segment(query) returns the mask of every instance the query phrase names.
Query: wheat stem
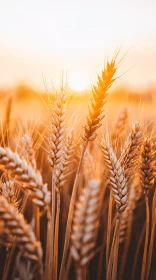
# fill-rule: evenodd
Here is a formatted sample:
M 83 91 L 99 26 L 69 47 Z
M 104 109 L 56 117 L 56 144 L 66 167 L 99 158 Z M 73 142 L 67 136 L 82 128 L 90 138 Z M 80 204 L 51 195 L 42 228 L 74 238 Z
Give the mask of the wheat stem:
M 58 244 L 59 226 L 60 210 L 60 195 L 58 191 L 57 194 L 57 201 L 56 214 L 55 229 L 54 244 L 54 280 L 55 280 L 59 279 L 57 278 L 58 270 Z
M 129 279 L 134 280 L 135 280 L 135 272 L 137 264 L 139 253 L 143 242 L 145 231 L 145 224 L 141 232 L 141 233 L 137 247 L 136 254 L 135 252 L 134 260 L 132 268 L 131 278 Z
M 109 261 L 108 266 L 106 280 L 111 280 L 112 269 L 113 261 L 114 248 L 116 240 L 116 238 L 117 236 L 120 223 L 119 217 L 119 213 L 117 212 L 116 222 L 115 227 L 113 238 L 111 249 Z
M 69 245 L 71 230 L 73 216 L 75 203 L 77 191 L 78 185 L 79 176 L 85 151 L 88 143 L 88 141 L 85 141 L 82 152 L 80 159 L 79 164 L 76 175 L 73 188 L 70 204 L 69 209 L 67 221 L 66 228 L 65 237 L 63 253 L 61 266 L 59 280 L 63 280 L 65 268 L 65 264 L 67 256 Z
M 113 199 L 112 190 L 110 190 L 109 206 L 108 215 L 107 231 L 107 235 L 106 248 L 106 270 L 107 270 L 109 259 L 110 249 L 111 233 L 112 217 L 113 203 Z
M 144 280 L 145 278 L 146 269 L 147 257 L 148 246 L 149 236 L 149 210 L 148 197 L 146 193 L 145 195 L 146 211 L 146 229 L 145 238 L 144 251 L 143 256 L 142 267 L 141 276 L 141 280 Z
M 156 224 L 156 191 L 155 189 L 153 200 L 152 213 L 153 211 L 152 224 L 151 236 L 150 241 L 149 248 L 147 260 L 147 267 L 146 280 L 148 280 L 149 279 L 150 269 L 152 257 L 153 250 L 155 238 Z
M 112 280 L 118 279 L 117 278 L 117 270 L 118 258 L 119 248 L 119 244 L 120 228 L 120 213 L 117 218 L 118 219 L 119 219 L 117 232 L 114 248 L 114 258 L 113 263 L 112 276 Z

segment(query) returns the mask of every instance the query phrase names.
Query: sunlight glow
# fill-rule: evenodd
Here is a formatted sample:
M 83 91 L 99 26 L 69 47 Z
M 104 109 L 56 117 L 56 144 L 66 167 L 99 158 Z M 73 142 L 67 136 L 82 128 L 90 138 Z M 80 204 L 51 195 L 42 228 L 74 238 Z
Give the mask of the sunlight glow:
M 74 90 L 80 92 L 85 91 L 88 87 L 89 89 L 90 83 L 89 77 L 86 73 L 80 72 L 74 72 L 70 74 L 69 79 L 69 85 L 73 91 Z

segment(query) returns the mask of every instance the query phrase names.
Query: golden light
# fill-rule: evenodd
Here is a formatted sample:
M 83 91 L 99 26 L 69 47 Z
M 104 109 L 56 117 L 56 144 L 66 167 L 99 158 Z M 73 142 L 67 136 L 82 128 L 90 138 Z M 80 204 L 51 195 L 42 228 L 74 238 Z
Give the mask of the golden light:
M 90 83 L 89 77 L 86 73 L 78 72 L 74 72 L 70 74 L 69 79 L 69 85 L 73 91 L 74 90 L 80 92 L 85 91 L 88 87 L 89 89 Z

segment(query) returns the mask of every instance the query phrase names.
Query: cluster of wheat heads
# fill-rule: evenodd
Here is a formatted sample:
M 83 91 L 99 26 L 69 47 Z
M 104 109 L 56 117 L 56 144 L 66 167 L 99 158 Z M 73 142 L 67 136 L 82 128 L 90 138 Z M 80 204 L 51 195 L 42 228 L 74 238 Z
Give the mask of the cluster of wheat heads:
M 146 132 L 144 124 L 131 119 L 127 107 L 122 107 L 109 129 L 107 124 L 99 129 L 103 122 L 105 102 L 111 85 L 115 82 L 118 65 L 116 55 L 112 60 L 106 64 L 101 76 L 98 77 L 97 85 L 93 87 L 85 123 L 82 128 L 82 134 L 78 129 L 76 125 L 72 126 L 67 118 L 68 102 L 68 92 L 63 88 L 57 93 L 50 109 L 50 122 L 45 133 L 38 131 L 38 141 L 37 150 L 31 133 L 26 132 L 18 135 L 20 144 L 15 147 L 12 143 L 11 133 L 9 133 L 7 141 L 1 141 L 0 154 L 1 181 L 0 186 L 0 257 L 1 261 L 0 274 L 1 279 L 26 279 L 61 280 L 76 279 L 81 280 L 104 279 L 108 280 L 123 279 L 139 279 L 143 280 L 154 279 L 154 255 L 156 219 L 155 169 L 156 165 L 155 150 L 153 131 Z M 10 122 L 5 122 L 6 130 L 10 131 Z M 11 110 L 6 110 L 8 115 L 7 119 L 11 120 Z

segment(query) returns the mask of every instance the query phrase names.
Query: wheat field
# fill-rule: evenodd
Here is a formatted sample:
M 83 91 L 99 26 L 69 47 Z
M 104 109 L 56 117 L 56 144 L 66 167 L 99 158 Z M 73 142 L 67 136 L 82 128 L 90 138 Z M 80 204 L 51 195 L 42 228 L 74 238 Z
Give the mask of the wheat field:
M 0 193 L 0 279 L 5 280 L 19 279 L 68 280 L 90 280 L 95 279 L 118 280 L 154 280 L 156 276 L 155 266 L 156 258 L 155 250 L 156 212 L 156 195 L 155 184 L 156 164 L 155 141 L 155 104 L 151 104 L 138 102 L 134 104 L 127 103 L 123 105 L 120 101 L 113 103 L 110 97 L 113 93 L 110 88 L 117 80 L 120 63 L 116 54 L 105 66 L 92 89 L 89 100 L 81 102 L 72 99 L 66 86 L 62 85 L 59 91 L 53 96 L 48 95 L 43 101 L 25 101 L 17 102 L 12 95 L 1 108 L 1 123 L 0 170 L 1 174 Z M 34 117 L 30 118 L 33 112 Z

